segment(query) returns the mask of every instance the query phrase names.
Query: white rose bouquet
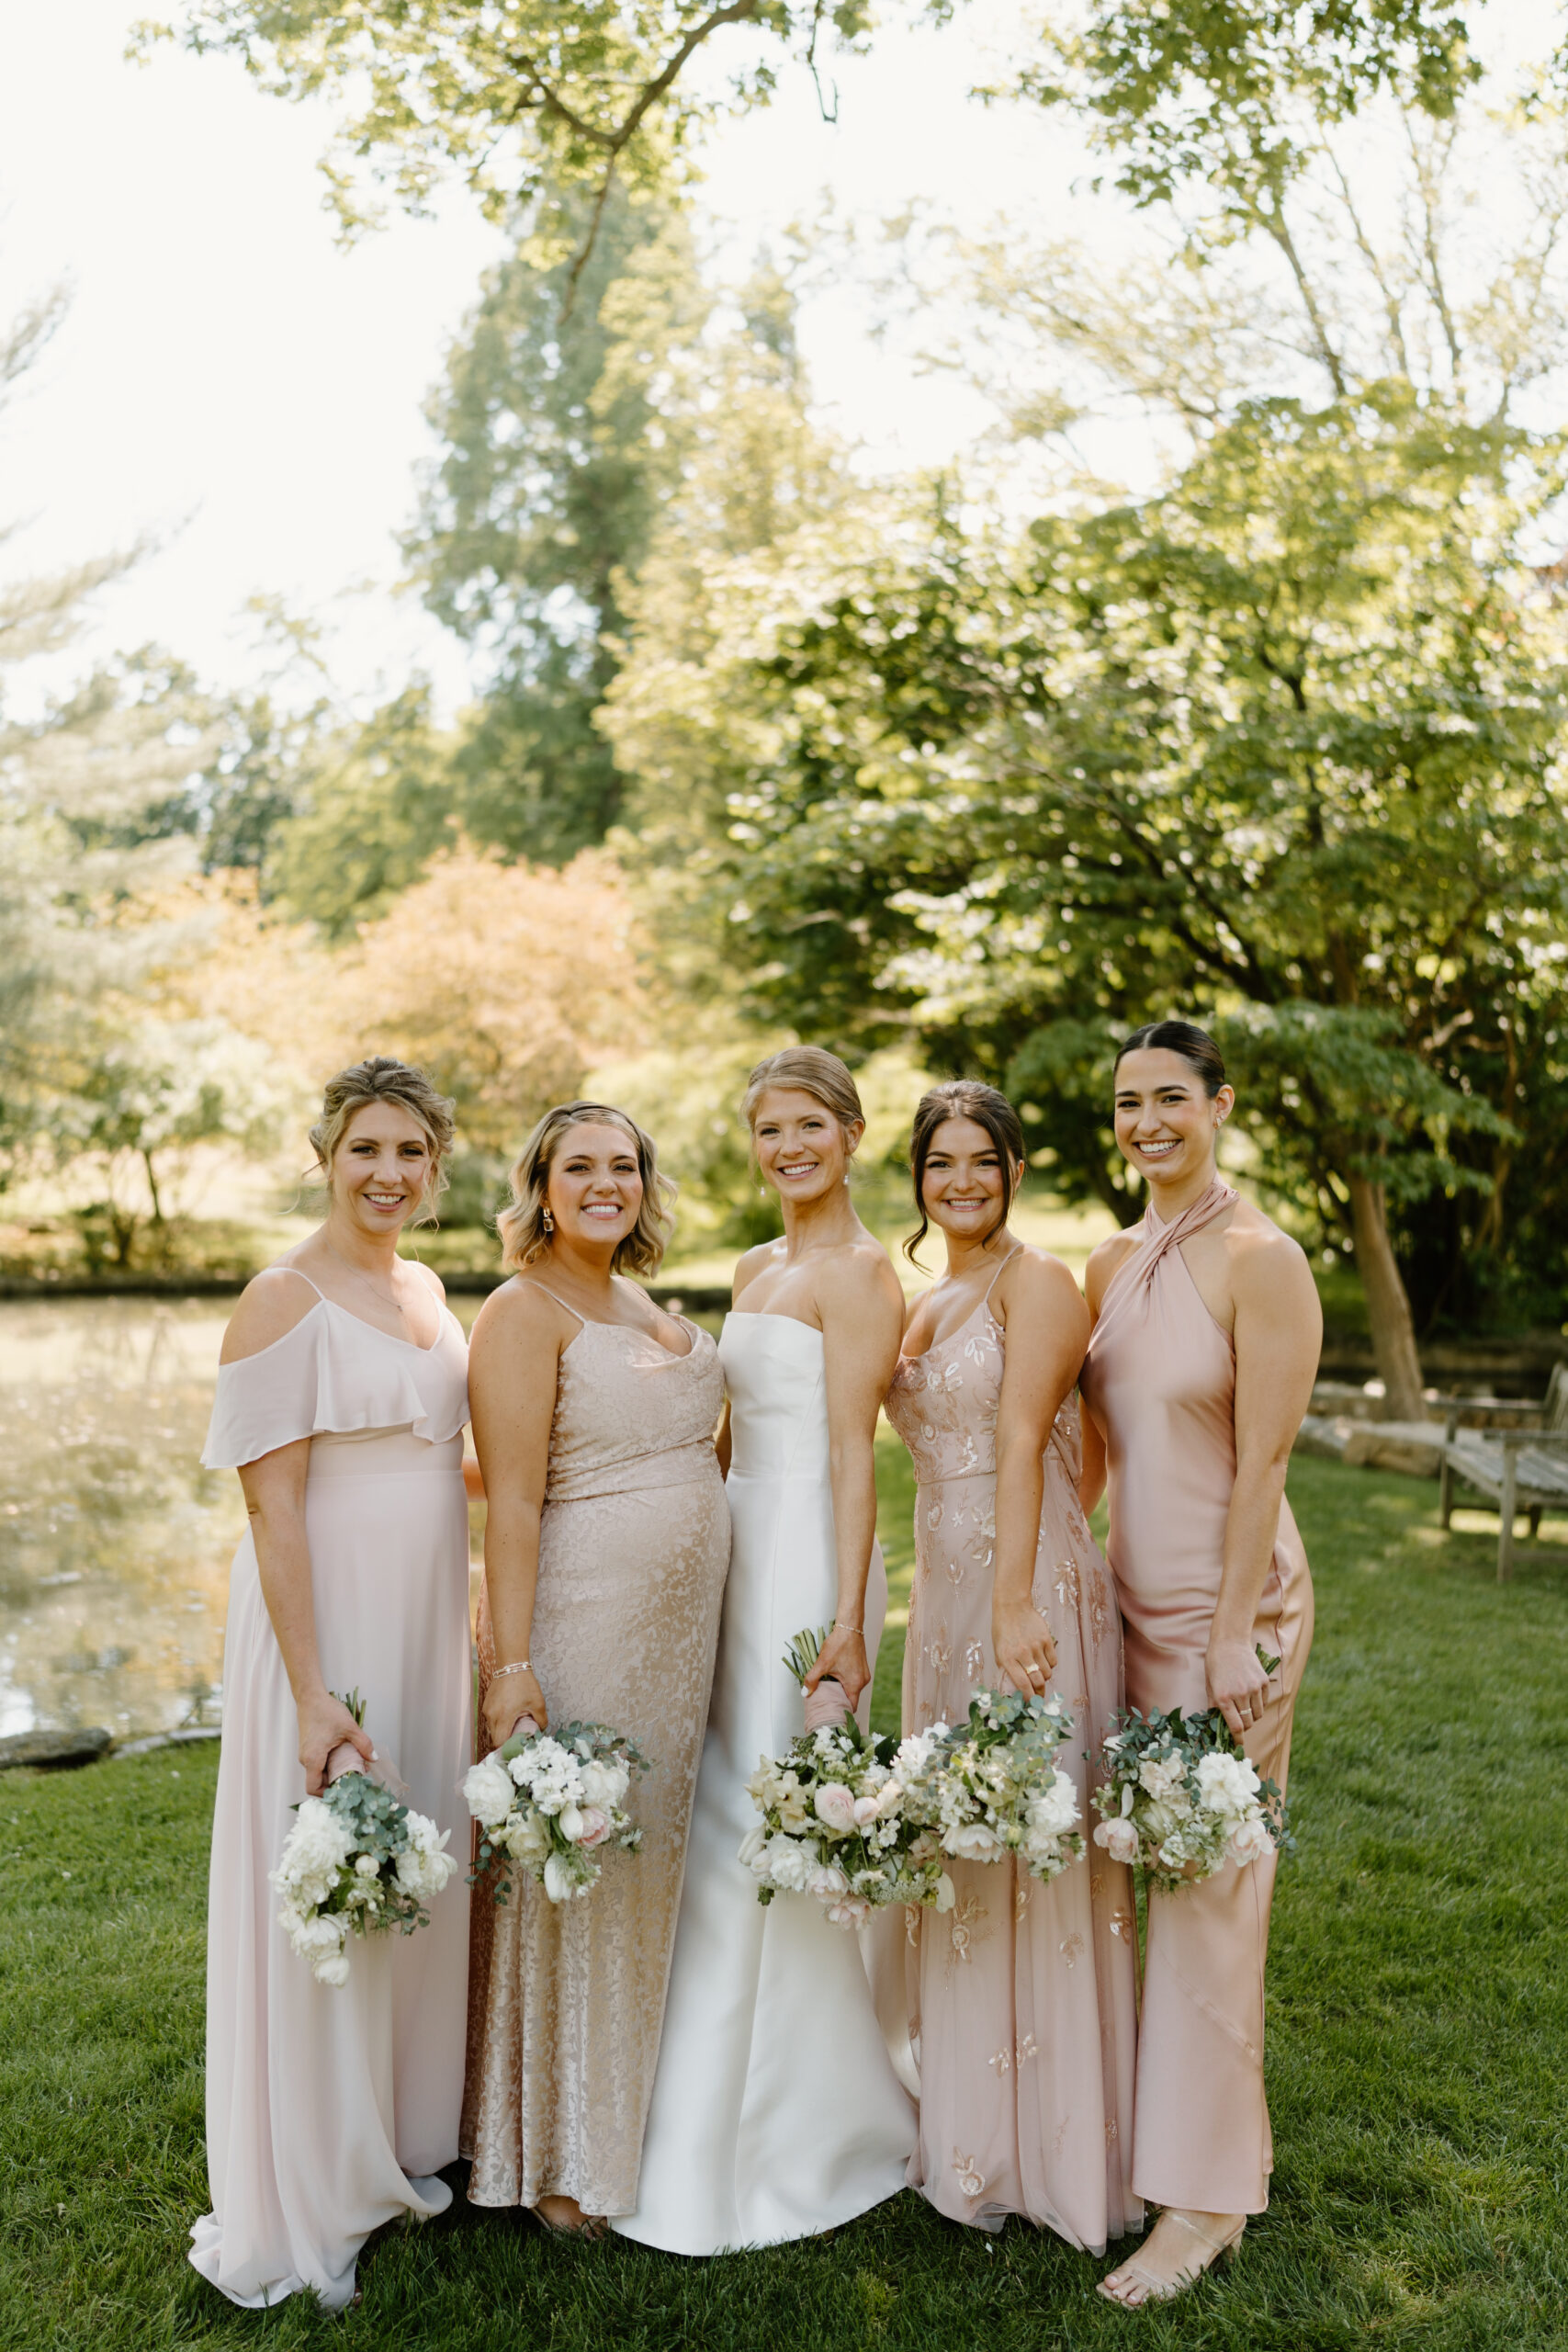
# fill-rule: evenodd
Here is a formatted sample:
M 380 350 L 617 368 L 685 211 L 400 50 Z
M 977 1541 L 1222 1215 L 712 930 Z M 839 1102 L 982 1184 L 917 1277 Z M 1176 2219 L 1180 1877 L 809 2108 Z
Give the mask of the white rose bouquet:
M 1103 1745 L 1109 1780 L 1092 1792 L 1092 1803 L 1100 1818 L 1093 1840 L 1115 1860 L 1143 1865 L 1149 1885 L 1169 1893 L 1201 1883 L 1227 1863 L 1249 1864 L 1275 1847 L 1292 1847 L 1284 1804 L 1276 1784 L 1261 1779 L 1217 1709 L 1196 1714 L 1125 1713 Z
M 302 1799 L 271 1883 L 283 1898 L 277 1917 L 296 1952 L 310 1962 L 317 1981 L 335 1988 L 346 1984 L 350 1971 L 346 1947 L 349 1936 L 395 1929 L 405 1935 L 428 1923 L 427 1903 L 442 1892 L 459 1865 L 445 1849 L 449 1834 L 403 1804 L 390 1789 L 361 1771 L 350 1771 L 332 1782 L 321 1796 Z M 345 1702 L 359 1722 L 364 1716 L 355 1692 Z
M 525 1870 L 556 1903 L 588 1894 L 601 1876 L 603 1852 L 615 1849 L 636 1852 L 641 1845 L 642 1828 L 623 1805 L 633 1776 L 649 1770 L 648 1760 L 631 1740 L 604 1725 L 570 1722 L 558 1733 L 520 1732 L 468 1770 L 462 1792 L 480 1829 L 475 1880 L 499 1857 Z M 510 1870 L 504 1867 L 495 1892 L 498 1904 L 507 1901 Z
M 740 1845 L 739 1859 L 751 1871 L 763 1906 L 780 1893 L 804 1894 L 823 1904 L 831 1923 L 848 1928 L 863 1924 L 873 1909 L 894 1904 L 949 1910 L 954 1895 L 934 1834 L 907 1816 L 903 1772 L 924 1761 L 924 1745 L 869 1735 L 850 1713 L 843 1721 L 798 1735 L 782 1758 L 760 1758 L 758 1771 L 746 1785 L 761 1820 Z M 824 1636 L 805 1632 L 795 1637 L 784 1662 L 799 1681 L 809 1672 Z
M 937 1835 L 942 1852 L 957 1860 L 991 1862 L 1014 1857 L 1041 1881 L 1052 1880 L 1085 1853 L 1075 1783 L 1055 1760 L 1057 1749 L 1073 1736 L 1073 1717 L 1058 1698 L 982 1690 L 973 1692 L 967 1721 L 950 1729 L 939 1724 L 924 1736 L 930 1751 L 910 1781 L 909 1808 Z

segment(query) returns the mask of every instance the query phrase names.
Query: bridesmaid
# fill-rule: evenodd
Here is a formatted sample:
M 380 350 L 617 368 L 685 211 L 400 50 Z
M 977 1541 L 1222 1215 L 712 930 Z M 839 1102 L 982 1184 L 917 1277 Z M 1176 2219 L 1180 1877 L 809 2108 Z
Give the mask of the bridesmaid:
M 1306 1559 L 1284 1491 L 1290 1451 L 1309 1399 L 1319 1357 L 1322 1314 L 1303 1250 L 1216 1174 L 1215 1143 L 1235 1098 L 1213 1040 L 1188 1022 L 1169 1019 L 1137 1030 L 1122 1047 L 1114 1076 L 1114 1132 L 1124 1158 L 1149 1187 L 1141 1222 L 1100 1246 L 1087 1269 L 1094 1327 L 1081 1386 L 1092 1418 L 1086 1442 L 1085 1500 L 1092 1504 L 1109 1476 L 1111 1560 L 1123 1617 L 1128 1701 L 1145 1711 L 1218 1707 L 1262 1776 L 1285 1788 L 1294 1704 L 1312 1640 L 1313 1594 Z M 1266 2210 L 1272 2152 L 1264 2084 L 1264 1968 L 1275 1863 L 1272 1854 L 1244 1868 L 1230 1865 L 1200 1887 L 1150 1897 L 1136 2092 L 1133 2190 L 1165 2209 L 1141 2256 L 1101 2281 L 1101 2292 L 1130 2308 L 1179 2294 L 1242 2235 L 1247 2216 Z M 1258 1647 L 1280 1665 L 1266 1673 Z
M 916 1110 L 910 1153 L 919 1228 L 905 1248 L 912 1262 L 931 1223 L 946 1239 L 946 1273 L 912 1306 L 886 1409 L 915 1461 L 917 1566 L 904 1658 L 904 1733 L 964 1719 L 973 1688 L 997 1683 L 1043 1694 L 1052 1679 L 1074 1710 L 1076 1737 L 1060 1754 L 1089 1826 L 1087 1762 L 1122 1702 L 1121 1639 L 1109 1579 L 1077 1497 L 1080 1449 L 1076 1383 L 1089 1334 L 1088 1312 L 1068 1269 L 1015 1238 L 1008 1216 L 1025 1162 L 1023 1135 L 1014 1108 L 990 1086 L 958 1080 L 931 1089 Z M 1142 2218 L 1130 2184 L 1136 1992 L 1131 1873 L 1091 1849 L 1092 1861 L 1043 1885 L 1016 1864 L 949 1863 L 957 1898 L 953 1914 L 907 1913 L 908 2009 L 920 2073 L 919 2133 L 908 2181 L 950 2218 L 995 2232 L 1015 2212 L 1097 2254 Z
M 471 1384 L 475 1438 L 489 1504 L 479 1631 L 482 1753 L 505 1741 L 521 1719 L 602 1721 L 637 1741 L 653 1767 L 633 1788 L 645 1838 L 638 1855 L 610 1854 L 591 1897 L 557 1905 L 521 1872 L 504 1907 L 481 1890 L 475 1904 L 462 2150 L 474 2160 L 468 2195 L 479 2206 L 527 2206 L 555 2232 L 594 2238 L 635 2205 L 729 1553 L 730 1524 L 714 1441 L 724 1393 L 714 1340 L 687 1320 L 664 1314 L 620 1270 L 653 1273 L 667 1240 L 666 1195 L 651 1140 L 620 1110 L 579 1101 L 550 1111 L 529 1136 L 511 1173 L 513 1204 L 499 1220 L 512 1280 L 488 1300 L 474 1326 Z
M 194 2266 L 236 2304 L 265 2307 L 309 2288 L 331 2309 L 355 2300 L 355 2257 L 369 2233 L 393 2217 L 438 2213 L 452 2199 L 437 2172 L 457 2155 L 468 1905 L 460 1883 L 435 1898 L 426 1929 L 354 1941 L 346 1986 L 320 1985 L 276 1926 L 277 1897 L 269 1883 L 299 1799 L 320 1792 L 333 1750 L 377 1751 L 406 1779 L 411 1804 L 457 1838 L 459 1781 L 469 1748 L 468 1565 L 461 1433 L 467 1419 L 465 1341 L 434 1273 L 397 1255 L 400 1234 L 434 1206 L 453 1138 L 452 1108 L 420 1070 L 378 1056 L 334 1077 L 310 1137 L 331 1193 L 325 1224 L 247 1286 L 226 1333 L 205 1464 L 238 1467 L 251 1522 L 233 1560 L 224 1661 L 225 1710 L 210 1868 L 206 2059 L 207 2143 L 213 2211 L 192 2228 Z M 367 1702 L 363 1731 L 334 1693 L 356 1688 Z

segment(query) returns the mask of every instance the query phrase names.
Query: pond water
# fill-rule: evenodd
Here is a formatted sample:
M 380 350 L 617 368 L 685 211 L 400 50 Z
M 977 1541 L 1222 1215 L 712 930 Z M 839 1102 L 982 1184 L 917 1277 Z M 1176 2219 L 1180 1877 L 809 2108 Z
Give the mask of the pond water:
M 220 1720 L 223 1635 L 230 1564 L 245 1520 L 236 1475 L 199 1466 L 229 1301 L 120 1298 L 0 1304 L 0 1736 L 31 1728 L 104 1724 L 118 1736 Z M 480 1301 L 465 1297 L 452 1302 L 467 1327 Z

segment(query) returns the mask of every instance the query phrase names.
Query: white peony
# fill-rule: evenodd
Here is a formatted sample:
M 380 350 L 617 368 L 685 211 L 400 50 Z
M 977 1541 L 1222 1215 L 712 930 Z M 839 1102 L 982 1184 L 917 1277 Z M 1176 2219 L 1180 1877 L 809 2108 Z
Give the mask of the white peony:
M 625 1765 L 615 1759 L 593 1759 L 582 1764 L 581 1774 L 584 1800 L 587 1804 L 610 1811 L 618 1806 L 627 1792 L 630 1775 Z
M 462 1785 L 462 1792 L 471 1815 L 488 1828 L 495 1828 L 507 1817 L 513 1801 L 513 1775 L 494 1753 L 468 1770 Z
M 542 1818 L 536 1810 L 531 1805 L 513 1815 L 498 1832 L 498 1841 L 512 1859 L 521 1863 L 541 1860 L 550 1850 L 549 1834 Z
M 810 1865 L 807 1850 L 799 1844 L 780 1833 L 771 1838 L 766 1850 L 770 1878 L 773 1885 L 783 1891 L 795 1893 L 804 1892 Z
M 830 1924 L 848 1928 L 858 1928 L 867 1923 L 871 1917 L 872 1906 L 864 1898 L 848 1893 L 829 1905 L 826 1915 Z
M 1206 1808 L 1226 1819 L 1239 1820 L 1249 1811 L 1261 1785 L 1258 1774 L 1248 1759 L 1224 1753 L 1211 1753 L 1200 1758 L 1197 1770 L 1201 1800 Z
M 999 1859 L 1005 1850 L 1001 1842 L 991 1828 L 983 1823 L 963 1823 L 950 1829 L 943 1841 L 946 1851 L 956 1858 L 975 1861 L 988 1862 Z
M 346 1984 L 350 1973 L 350 1964 L 346 1956 L 341 1951 L 334 1956 L 323 1958 L 314 1962 L 313 1974 L 318 1982 L 332 1988 L 340 1988 Z
M 1147 1758 L 1141 1765 L 1138 1777 L 1141 1787 L 1157 1803 L 1167 1804 L 1184 1788 L 1187 1769 L 1181 1757 L 1172 1756 L 1162 1758 Z
M 1052 1784 L 1031 1798 L 1025 1811 L 1029 1827 L 1052 1837 L 1058 1837 L 1072 1829 L 1079 1818 L 1077 1792 L 1070 1778 L 1058 1769 L 1054 1771 Z
M 356 1858 L 355 1863 L 355 1873 L 362 1878 L 375 1878 L 378 1875 L 379 1865 L 376 1856 L 363 1851 Z
M 809 1866 L 807 1872 L 804 1891 L 816 1899 L 827 1901 L 849 1892 L 849 1882 L 844 1872 L 834 1863 L 818 1863 Z
M 1260 1814 L 1251 1814 L 1235 1823 L 1230 1832 L 1226 1846 L 1227 1859 L 1239 1865 L 1247 1865 L 1262 1859 L 1272 1850 L 1273 1841 L 1267 1825 Z

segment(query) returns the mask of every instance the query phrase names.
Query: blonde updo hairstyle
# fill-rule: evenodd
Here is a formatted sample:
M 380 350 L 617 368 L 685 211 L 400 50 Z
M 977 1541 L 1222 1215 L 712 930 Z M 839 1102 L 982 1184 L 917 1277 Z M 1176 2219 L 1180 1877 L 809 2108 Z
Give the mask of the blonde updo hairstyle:
M 617 1245 L 612 1262 L 612 1271 L 650 1276 L 658 1271 L 673 1228 L 671 1210 L 678 1188 L 659 1170 L 655 1144 L 628 1114 L 615 1106 L 580 1100 L 550 1109 L 528 1136 L 508 1174 L 513 1204 L 498 1215 L 497 1227 L 502 1244 L 502 1267 L 509 1272 L 521 1272 L 549 1252 L 552 1240 L 544 1222 L 551 1165 L 565 1138 L 575 1125 L 604 1123 L 622 1129 L 634 1146 L 644 1191 L 636 1224 Z
M 392 1104 L 409 1114 L 424 1132 L 432 1151 L 427 1176 L 412 1225 L 432 1220 L 439 1196 L 447 1185 L 446 1166 L 454 1145 L 456 1103 L 440 1093 L 425 1071 L 389 1057 L 373 1056 L 335 1074 L 324 1088 L 321 1116 L 308 1131 L 319 1177 L 331 1192 L 333 1159 L 354 1118 L 362 1110 L 379 1103 Z

